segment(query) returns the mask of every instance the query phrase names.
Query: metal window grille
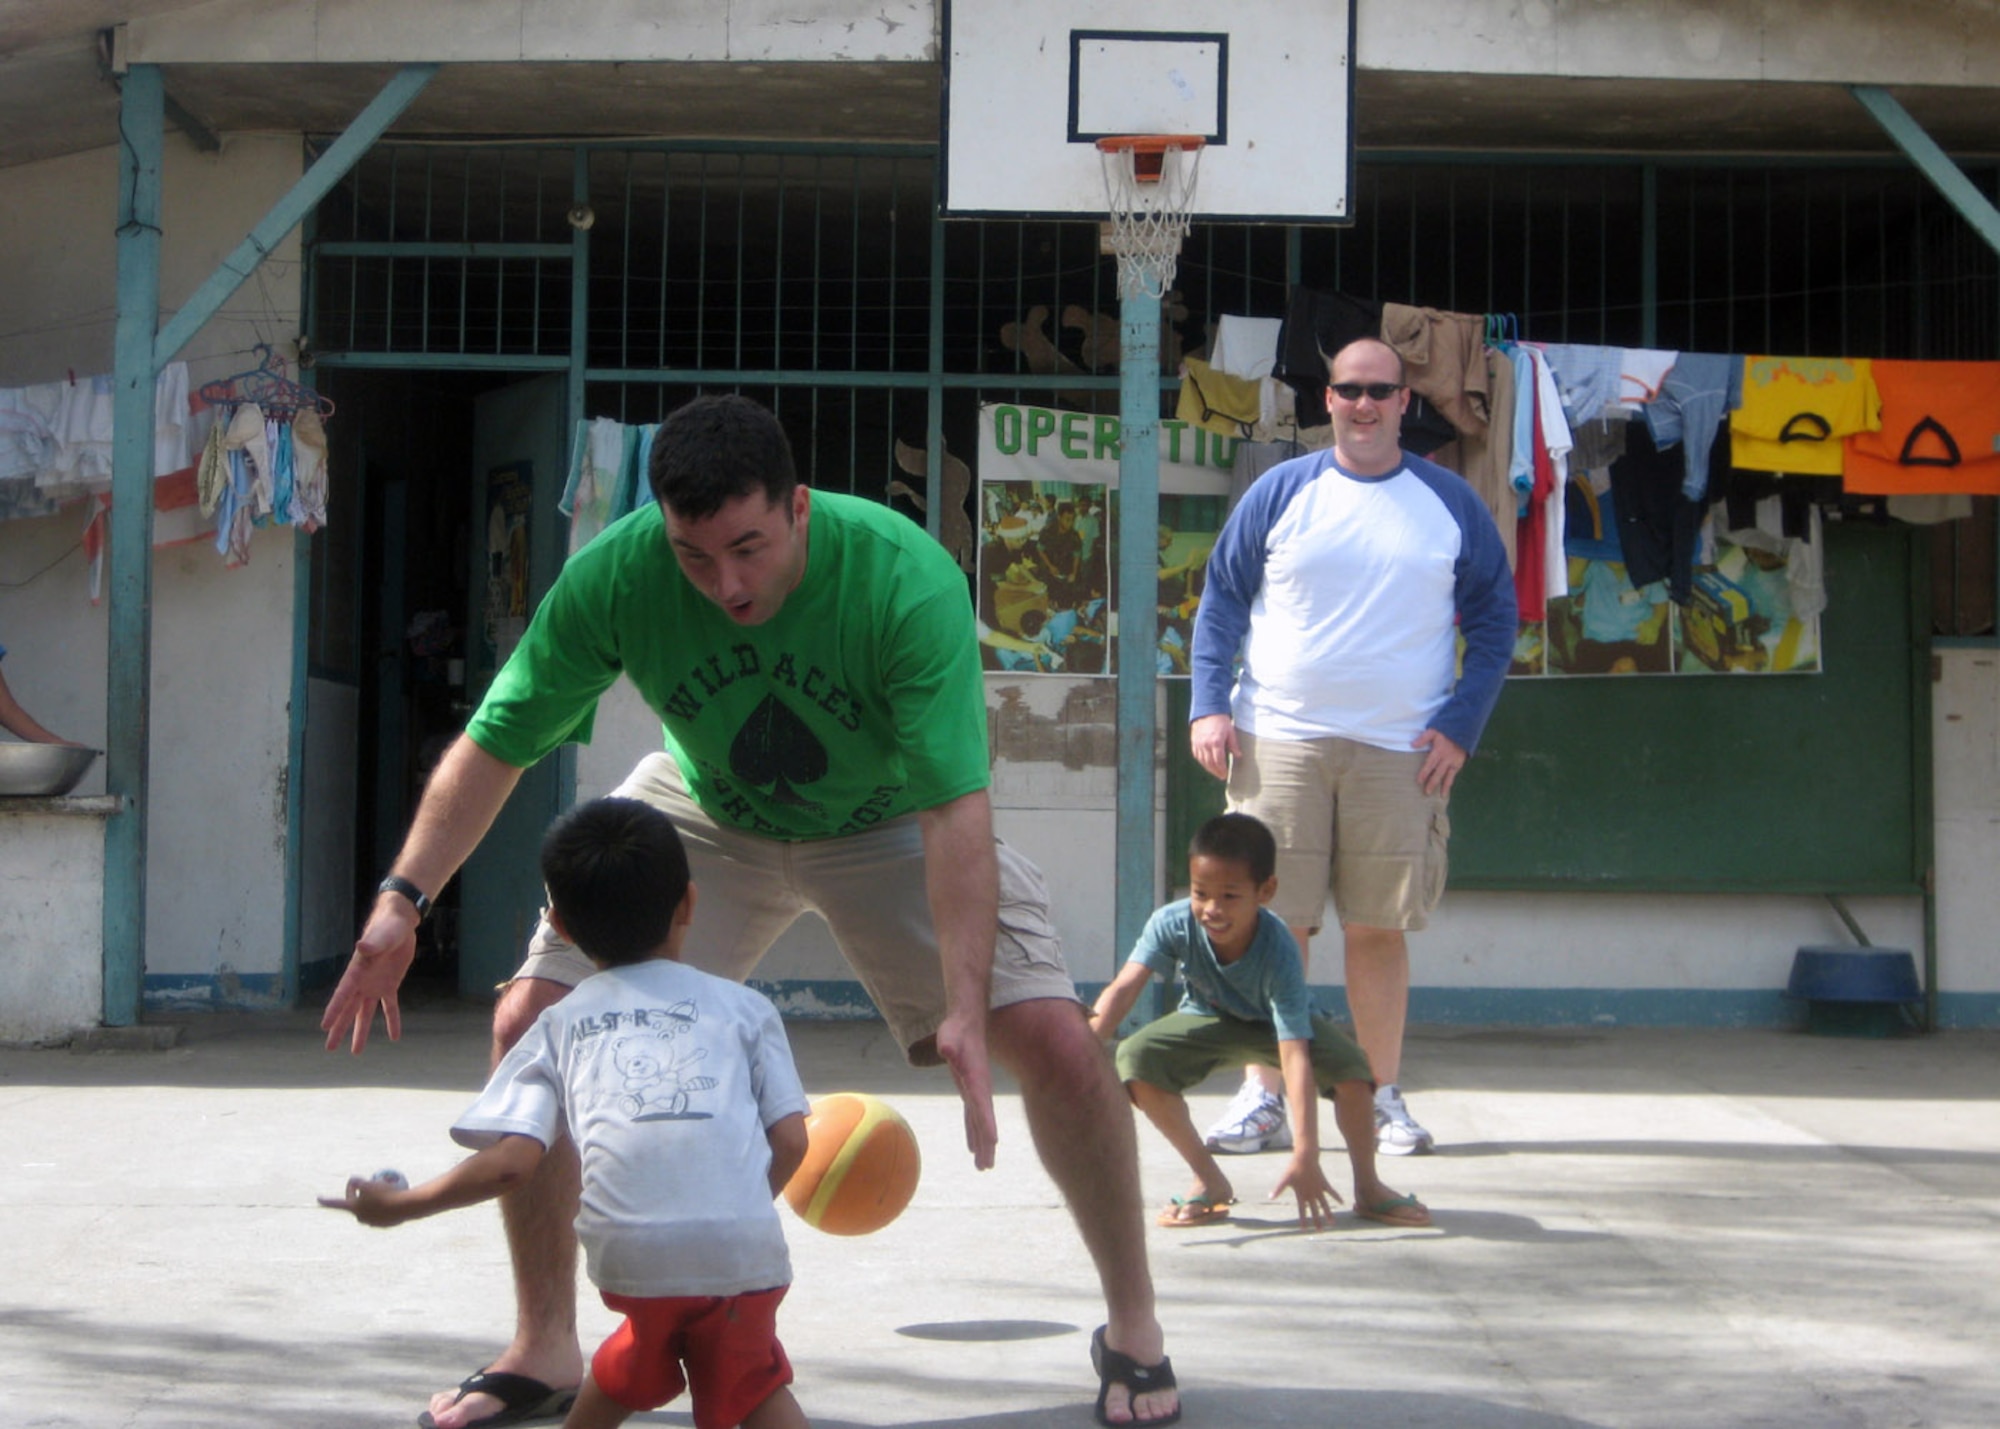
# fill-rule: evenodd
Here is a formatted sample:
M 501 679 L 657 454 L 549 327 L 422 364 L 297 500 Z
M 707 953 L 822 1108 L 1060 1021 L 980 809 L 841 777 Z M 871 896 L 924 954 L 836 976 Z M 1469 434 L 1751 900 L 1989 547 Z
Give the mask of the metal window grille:
M 930 148 L 713 143 L 675 146 L 380 145 L 319 208 L 311 239 L 311 338 L 327 362 L 383 367 L 415 363 L 543 370 L 572 363 L 574 256 L 587 249 L 586 412 L 651 422 L 698 390 L 741 389 L 775 403 L 815 484 L 884 497 L 899 476 L 894 443 L 924 447 L 934 426 L 952 452 L 971 453 L 981 399 L 1116 406 L 1117 366 L 1106 360 L 1105 325 L 1118 322 L 1116 269 L 1090 222 L 937 221 Z M 1291 229 L 1196 224 L 1163 313 L 1163 401 L 1178 350 L 1198 351 L 1223 313 L 1280 316 L 1293 283 L 1462 312 L 1510 314 L 1525 339 L 1724 351 L 1982 360 L 2000 358 L 2000 260 L 1919 174 L 1895 164 L 1520 159 L 1376 154 L 1360 164 L 1352 227 Z M 1995 502 L 1981 498 L 1974 515 L 1934 532 L 1935 630 L 1944 637 L 1995 638 Z M 581 246 L 569 219 L 581 170 L 591 222 Z M 1990 195 L 1996 170 L 1972 171 Z

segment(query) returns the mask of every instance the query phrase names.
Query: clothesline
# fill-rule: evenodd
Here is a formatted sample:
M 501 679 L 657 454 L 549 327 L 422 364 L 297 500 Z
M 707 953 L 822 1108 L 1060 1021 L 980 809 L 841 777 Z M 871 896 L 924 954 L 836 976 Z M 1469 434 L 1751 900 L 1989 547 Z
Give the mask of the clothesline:
M 154 545 L 157 549 L 211 539 L 229 566 L 247 563 L 251 533 L 259 526 L 287 524 L 312 533 L 326 524 L 327 442 L 324 421 L 333 404 L 284 377 L 266 345 L 259 344 L 260 366 L 190 391 L 187 363 L 169 363 L 155 381 L 153 458 Z M 107 374 L 0 390 L 0 520 L 45 517 L 79 506 L 88 506 L 82 541 L 90 569 L 90 598 L 99 599 L 112 474 L 113 379 Z M 261 394 L 271 407 L 247 399 Z

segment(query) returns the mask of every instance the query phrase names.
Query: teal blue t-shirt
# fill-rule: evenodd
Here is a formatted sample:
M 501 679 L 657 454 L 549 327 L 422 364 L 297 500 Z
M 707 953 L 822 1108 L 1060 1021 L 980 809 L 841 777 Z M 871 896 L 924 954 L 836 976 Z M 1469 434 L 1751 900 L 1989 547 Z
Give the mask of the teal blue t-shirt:
M 769 837 L 796 841 L 846 834 L 983 789 L 989 782 L 984 695 L 972 609 L 964 576 L 943 548 L 907 518 L 864 498 L 815 491 L 811 498 L 807 570 L 774 618 L 756 627 L 739 626 L 685 579 L 673 554 L 656 502 L 616 522 L 569 560 L 466 729 L 475 744 L 506 763 L 526 768 L 566 741 L 588 741 L 598 697 L 623 673 L 662 719 L 665 740 L 697 802 L 721 824 Z
M 1298 944 L 1280 918 L 1268 909 L 1260 909 L 1256 931 L 1245 954 L 1233 963 L 1220 963 L 1187 898 L 1160 907 L 1150 918 L 1128 959 L 1171 979 L 1178 968 L 1184 988 L 1179 1012 L 1273 1024 L 1278 1040 L 1312 1040 L 1311 1011 Z

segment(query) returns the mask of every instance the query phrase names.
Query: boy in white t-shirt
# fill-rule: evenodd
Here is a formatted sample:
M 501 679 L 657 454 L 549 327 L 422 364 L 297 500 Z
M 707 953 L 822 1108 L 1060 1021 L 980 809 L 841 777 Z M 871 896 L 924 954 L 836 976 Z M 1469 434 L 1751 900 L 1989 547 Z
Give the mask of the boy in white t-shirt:
M 607 1306 L 628 1317 L 598 1350 L 564 1422 L 565 1429 L 611 1429 L 635 1412 L 657 1408 L 690 1387 L 697 1429 L 792 1429 L 807 1423 L 788 1387 L 792 1370 L 775 1333 L 775 1312 L 792 1278 L 788 1253 L 773 1199 L 804 1158 L 806 1101 L 777 1010 L 761 994 L 680 962 L 695 900 L 684 849 L 670 819 L 643 801 L 609 798 L 582 804 L 551 827 L 541 851 L 552 925 L 602 969 L 545 1012 L 498 1066 L 483 1093 L 452 1128 L 453 1138 L 477 1151 L 446 1173 L 412 1189 L 352 1177 L 342 1197 L 321 1199 L 370 1226 L 388 1226 L 492 1198 L 528 1177 L 553 1141 L 567 1130 L 581 1152 L 582 1196 L 576 1225 L 593 1281 Z M 562 1403 L 508 1404 L 517 1417 L 553 1417 Z M 474 1385 L 505 1400 L 506 1383 Z

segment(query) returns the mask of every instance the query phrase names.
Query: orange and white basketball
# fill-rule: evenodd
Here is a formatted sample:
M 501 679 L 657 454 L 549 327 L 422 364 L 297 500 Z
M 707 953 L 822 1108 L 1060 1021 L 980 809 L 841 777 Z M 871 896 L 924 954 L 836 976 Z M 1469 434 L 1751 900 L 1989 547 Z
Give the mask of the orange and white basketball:
M 867 1093 L 843 1092 L 814 1099 L 807 1120 L 809 1144 L 805 1159 L 782 1192 L 793 1210 L 808 1224 L 835 1235 L 864 1235 L 882 1229 L 900 1215 L 914 1195 L 920 1172 L 919 1144 L 907 1122 L 890 1105 Z

